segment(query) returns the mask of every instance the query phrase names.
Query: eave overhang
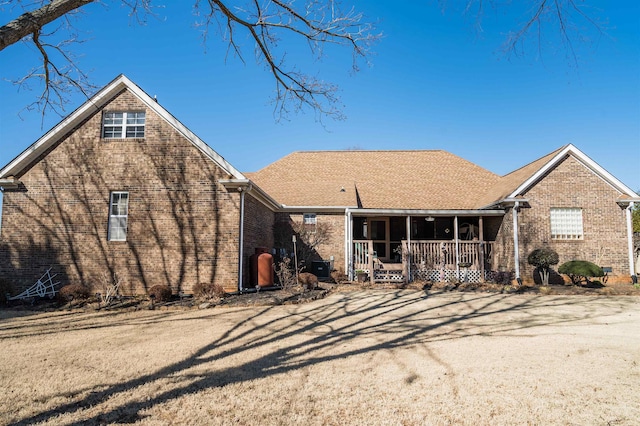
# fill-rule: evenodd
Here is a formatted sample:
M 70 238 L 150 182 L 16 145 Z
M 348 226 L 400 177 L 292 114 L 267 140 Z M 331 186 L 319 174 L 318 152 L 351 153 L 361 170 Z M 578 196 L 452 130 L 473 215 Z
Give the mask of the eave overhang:
M 268 208 L 273 211 L 280 211 L 281 205 L 258 186 L 249 179 L 222 179 L 218 182 L 230 191 L 244 192 L 250 195 Z

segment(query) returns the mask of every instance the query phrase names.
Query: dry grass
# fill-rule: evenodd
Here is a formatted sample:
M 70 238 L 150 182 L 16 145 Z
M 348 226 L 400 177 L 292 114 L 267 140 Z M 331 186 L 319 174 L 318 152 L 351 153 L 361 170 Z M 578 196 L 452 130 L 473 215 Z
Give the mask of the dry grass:
M 176 311 L 47 312 L 0 311 L 0 424 L 106 424 L 113 423 L 168 424 L 354 425 L 386 424 L 422 425 L 427 424 L 636 424 L 640 414 L 638 394 L 640 387 L 640 299 L 633 297 L 541 296 L 528 294 L 446 293 L 431 295 L 415 290 L 373 290 L 333 293 L 325 299 L 302 305 Z

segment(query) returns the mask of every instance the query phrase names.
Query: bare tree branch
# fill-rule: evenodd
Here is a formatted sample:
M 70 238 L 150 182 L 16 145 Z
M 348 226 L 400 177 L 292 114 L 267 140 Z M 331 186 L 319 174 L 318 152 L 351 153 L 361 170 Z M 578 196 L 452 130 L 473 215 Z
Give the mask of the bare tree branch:
M 311 57 L 323 59 L 325 47 L 334 46 L 349 50 L 352 55 L 352 71 L 358 71 L 361 61 L 367 62 L 371 47 L 381 36 L 371 23 L 364 22 L 364 16 L 353 9 L 342 11 L 338 0 L 194 0 L 195 11 L 202 11 L 205 44 L 211 24 L 216 23 L 221 35 L 228 44 L 227 54 L 232 53 L 243 62 L 246 35 L 258 63 L 263 63 L 275 82 L 274 113 L 278 118 L 287 118 L 288 113 L 311 109 L 321 121 L 323 117 L 344 118 L 337 93 L 338 87 L 288 63 L 288 57 L 296 53 L 296 42 L 305 42 Z M 13 83 L 27 89 L 30 81 L 38 81 L 44 88 L 38 100 L 26 108 L 38 108 L 43 114 L 50 109 L 61 115 L 71 92 L 79 91 L 87 96 L 94 90 L 87 75 L 78 65 L 72 53 L 81 40 L 71 32 L 72 26 L 67 19 L 73 12 L 97 0 L 35 0 L 22 2 L 17 0 L 4 4 L 21 5 L 25 10 L 20 16 L 0 28 L 0 50 L 21 40 L 34 45 L 42 59 L 41 65 Z M 585 12 L 585 0 L 528 0 L 532 6 L 530 14 L 520 28 L 508 35 L 504 48 L 507 54 L 520 54 L 528 37 L 537 37 L 538 49 L 543 50 L 543 25 L 555 27 L 571 61 L 577 65 L 576 40 L 582 41 L 587 31 L 578 25 L 582 22 L 602 35 L 602 26 Z M 482 32 L 481 21 L 488 4 L 492 8 L 505 7 L 494 0 L 465 0 L 464 14 L 475 13 L 476 27 Z M 148 16 L 154 16 L 150 0 L 120 0 L 129 10 L 138 23 L 144 23 Z M 56 31 L 71 33 L 61 42 L 47 42 Z M 44 33 L 44 27 L 59 20 L 67 23 L 48 33 Z M 279 45 L 282 40 L 288 41 L 284 48 Z M 449 0 L 438 0 L 443 6 Z
M 577 67 L 578 59 L 574 45 L 575 40 L 585 42 L 589 27 L 600 35 L 604 34 L 604 26 L 592 18 L 583 11 L 582 0 L 537 0 L 532 10 L 531 17 L 516 31 L 509 34 L 503 46 L 504 51 L 508 54 L 520 55 L 524 50 L 523 45 L 531 33 L 535 34 L 539 53 L 541 54 L 543 43 L 543 25 L 555 26 L 561 41 L 565 48 L 568 59 Z M 580 21 L 587 24 L 587 28 L 578 26 Z
M 93 2 L 95 0 L 54 0 L 47 4 L 33 11 L 26 12 L 16 19 L 1 27 L 0 28 L 0 51 L 10 45 L 14 44 L 25 37 L 36 32 L 41 30 L 45 25 L 85 5 Z

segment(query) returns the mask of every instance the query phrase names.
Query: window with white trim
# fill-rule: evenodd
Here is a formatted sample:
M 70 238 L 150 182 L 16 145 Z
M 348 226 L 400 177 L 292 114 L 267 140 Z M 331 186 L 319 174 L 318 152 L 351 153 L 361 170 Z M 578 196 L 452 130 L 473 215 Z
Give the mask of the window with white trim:
M 303 224 L 306 225 L 316 225 L 317 221 L 316 214 L 314 213 L 307 213 L 303 214 Z
M 582 209 L 578 208 L 550 208 L 551 238 L 559 240 L 579 240 L 583 239 L 583 222 Z
M 145 124 L 146 120 L 144 111 L 112 112 L 105 112 L 103 114 L 103 126 L 102 137 L 107 139 L 118 138 L 144 138 L 145 132 Z
M 112 192 L 110 199 L 108 234 L 108 241 L 126 241 L 127 233 L 128 211 L 128 192 Z

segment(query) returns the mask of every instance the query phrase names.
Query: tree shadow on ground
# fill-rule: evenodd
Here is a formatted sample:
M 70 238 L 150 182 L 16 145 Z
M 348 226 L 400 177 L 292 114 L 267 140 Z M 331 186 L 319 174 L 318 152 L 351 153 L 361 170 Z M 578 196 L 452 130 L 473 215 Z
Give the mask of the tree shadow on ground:
M 246 319 L 236 322 L 219 336 L 201 347 L 182 360 L 163 367 L 152 373 L 142 374 L 117 384 L 99 385 L 81 391 L 83 395 L 72 401 L 21 419 L 15 419 L 14 423 L 24 425 L 50 421 L 68 414 L 73 414 L 97 406 L 100 412 L 68 424 L 93 424 L 129 422 L 140 419 L 143 411 L 201 391 L 283 374 L 340 359 L 383 350 L 390 350 L 473 336 L 493 335 L 553 324 L 569 324 L 597 316 L 597 308 L 611 302 L 611 309 L 621 311 L 622 307 L 613 301 L 562 297 L 513 296 L 489 294 L 462 294 L 432 295 L 417 291 L 369 291 L 335 294 L 331 298 L 306 305 L 248 308 Z M 115 316 L 114 326 L 147 324 L 157 326 L 164 321 L 185 321 L 189 318 L 155 315 L 145 319 Z M 151 383 L 156 383 L 158 391 L 146 398 L 131 398 L 126 394 Z M 217 308 L 204 318 L 214 320 L 234 312 Z M 232 360 L 236 357 L 240 361 L 229 368 L 215 368 L 223 360 Z M 566 310 L 554 316 L 554 307 L 576 305 L 581 309 Z M 509 313 L 511 321 L 500 322 L 491 318 L 502 313 Z M 435 361 L 446 367 L 446 362 L 431 354 Z M 73 331 L 72 326 L 62 332 Z

